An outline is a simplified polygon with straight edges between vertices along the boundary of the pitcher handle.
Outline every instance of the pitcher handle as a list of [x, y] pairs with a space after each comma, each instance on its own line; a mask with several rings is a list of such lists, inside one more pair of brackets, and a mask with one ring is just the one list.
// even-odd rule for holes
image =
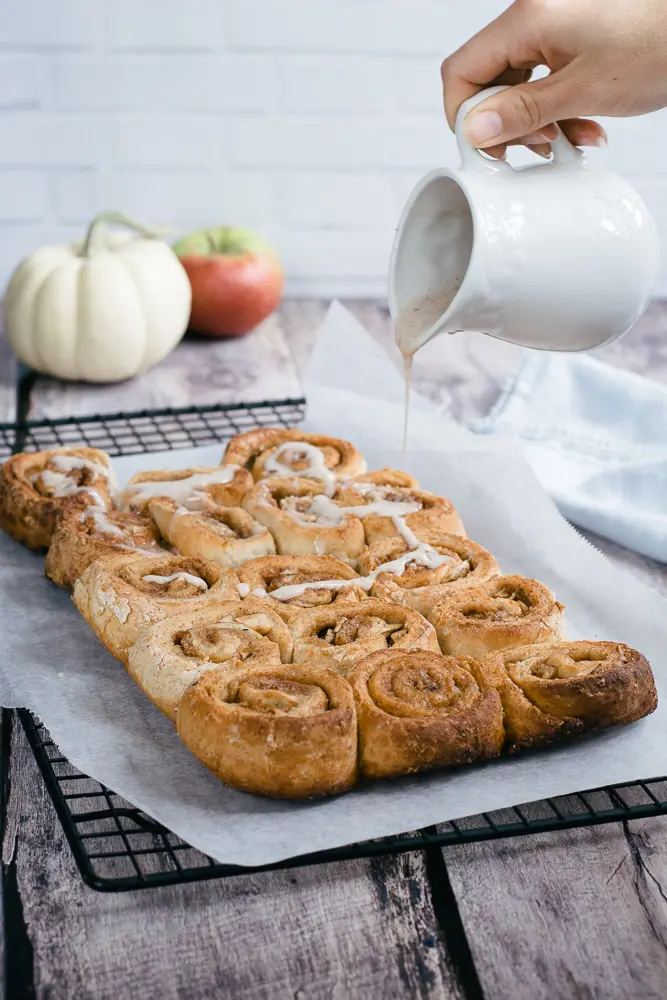
[[[455, 133], [458, 147], [461, 157], [461, 169], [473, 169], [490, 174], [501, 174], [514, 170], [508, 162], [490, 157], [469, 143], [464, 134], [464, 120], [471, 109], [487, 99], [507, 89], [506, 85], [487, 88], [463, 102], [458, 111], [455, 126]], [[584, 157], [579, 149], [572, 144], [558, 126], [558, 136], [550, 141], [553, 157], [552, 165], [556, 167], [577, 165], [582, 166], [586, 163]]]

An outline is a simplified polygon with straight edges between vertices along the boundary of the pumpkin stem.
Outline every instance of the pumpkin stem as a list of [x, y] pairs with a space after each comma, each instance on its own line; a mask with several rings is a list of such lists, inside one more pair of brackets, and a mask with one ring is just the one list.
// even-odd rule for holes
[[96, 242], [95, 237], [99, 230], [106, 227], [109, 223], [125, 226], [137, 232], [146, 237], [159, 239], [167, 235], [171, 230], [167, 228], [149, 228], [142, 223], [118, 211], [107, 211], [98, 214], [89, 225], [81, 251], [80, 256], [86, 257], [90, 255], [92, 245]]

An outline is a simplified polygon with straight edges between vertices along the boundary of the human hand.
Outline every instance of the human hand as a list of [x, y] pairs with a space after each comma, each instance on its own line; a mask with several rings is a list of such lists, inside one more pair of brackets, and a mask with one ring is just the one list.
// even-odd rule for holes
[[[508, 144], [524, 143], [545, 156], [551, 151], [547, 141], [557, 137], [556, 121], [575, 146], [606, 146], [606, 134], [602, 126], [581, 116], [596, 115], [621, 117], [644, 114], [667, 105], [667, 0], [517, 0], [501, 15], [442, 63], [445, 110], [452, 130], [461, 102], [491, 85], [510, 84], [511, 88], [479, 104], [466, 115], [465, 130], [469, 143], [493, 155], [502, 157]], [[549, 67], [550, 75], [531, 81], [532, 71], [538, 66]]]

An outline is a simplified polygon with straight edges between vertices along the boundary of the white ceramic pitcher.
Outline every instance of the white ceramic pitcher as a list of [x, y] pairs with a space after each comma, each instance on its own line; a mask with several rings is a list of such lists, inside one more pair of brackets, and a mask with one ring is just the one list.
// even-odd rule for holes
[[441, 332], [478, 331], [525, 347], [563, 351], [585, 351], [613, 341], [629, 329], [645, 309], [654, 283], [658, 264], [657, 227], [642, 200], [627, 182], [610, 172], [591, 166], [562, 133], [552, 144], [552, 160], [516, 169], [507, 162], [493, 160], [467, 144], [462, 121], [473, 105], [506, 88], [494, 86], [463, 103], [456, 121], [456, 136], [462, 162], [459, 170], [435, 169], [422, 180], [410, 196], [400, 221], [390, 263], [389, 304], [394, 321], [402, 310], [426, 296], [452, 296], [450, 306], [424, 329], [413, 331], [411, 342], [415, 350]]

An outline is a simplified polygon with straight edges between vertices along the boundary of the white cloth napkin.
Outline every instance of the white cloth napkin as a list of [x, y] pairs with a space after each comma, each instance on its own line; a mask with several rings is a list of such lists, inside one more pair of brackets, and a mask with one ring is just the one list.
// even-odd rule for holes
[[646, 378], [615, 369], [588, 356], [561, 355], [528, 351], [520, 369], [488, 417], [473, 423], [470, 428], [480, 433], [504, 432], [521, 442], [534, 472], [566, 518], [575, 524], [661, 562], [667, 562], [667, 388]]

